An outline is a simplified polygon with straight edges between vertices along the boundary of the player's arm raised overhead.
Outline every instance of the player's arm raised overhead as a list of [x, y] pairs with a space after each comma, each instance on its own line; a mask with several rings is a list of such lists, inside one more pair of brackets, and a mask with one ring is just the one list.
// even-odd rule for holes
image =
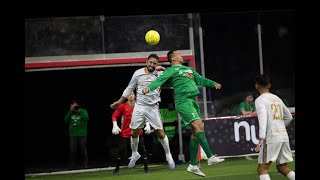
[[137, 77], [137, 70], [133, 75], [128, 85], [125, 90], [124, 90], [122, 95], [119, 99], [119, 100], [110, 105], [111, 108], [115, 109], [123, 102], [127, 99], [128, 99], [129, 96], [132, 91], [134, 91], [134, 90], [137, 86], [138, 82]]
[[214, 86], [216, 89], [220, 89], [221, 87], [222, 86], [218, 83], [212, 80], [206, 78], [197, 73], [194, 69], [192, 69], [195, 81], [196, 84], [201, 86], [213, 88]]

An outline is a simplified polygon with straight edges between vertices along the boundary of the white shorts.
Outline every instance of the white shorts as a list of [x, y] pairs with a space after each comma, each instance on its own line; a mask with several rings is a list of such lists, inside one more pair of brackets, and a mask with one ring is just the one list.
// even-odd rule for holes
[[277, 165], [286, 163], [294, 161], [293, 160], [292, 153], [290, 147], [289, 142], [282, 142], [280, 143], [264, 144], [260, 147], [258, 160], [258, 164], [265, 164], [271, 162], [269, 161], [276, 162]]
[[162, 130], [163, 128], [163, 126], [159, 110], [159, 105], [157, 104], [153, 106], [151, 106], [135, 104], [135, 105], [132, 116], [130, 126], [128, 126], [132, 129], [139, 129], [144, 127], [146, 121], [148, 121], [152, 127], [156, 130], [158, 129]]

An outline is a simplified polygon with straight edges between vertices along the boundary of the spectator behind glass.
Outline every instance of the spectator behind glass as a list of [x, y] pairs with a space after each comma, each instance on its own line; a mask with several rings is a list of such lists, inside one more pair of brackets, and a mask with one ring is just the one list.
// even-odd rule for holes
[[[77, 160], [80, 160], [81, 166], [85, 168], [89, 167], [88, 166], [87, 145], [87, 124], [89, 117], [86, 109], [80, 107], [75, 99], [74, 99], [70, 105], [70, 109], [65, 116], [64, 121], [64, 122], [68, 124], [69, 134], [69, 168], [74, 169], [72, 168], [76, 168]], [[80, 150], [80, 153], [78, 153], [78, 146]], [[76, 157], [80, 157], [79, 159]]]
[[231, 112], [232, 115], [249, 115], [256, 116], [256, 110], [254, 100], [254, 95], [253, 93], [249, 93], [245, 95], [245, 100], [242, 101], [239, 105], [234, 108], [233, 109]]

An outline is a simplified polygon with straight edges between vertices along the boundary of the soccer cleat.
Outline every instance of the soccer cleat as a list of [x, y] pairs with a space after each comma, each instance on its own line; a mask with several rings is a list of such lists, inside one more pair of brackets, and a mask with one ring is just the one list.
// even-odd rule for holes
[[148, 162], [147, 157], [144, 157], [143, 160], [144, 168], [144, 172], [147, 173], [149, 172], [148, 166]]
[[169, 169], [174, 169], [175, 167], [175, 163], [172, 157], [171, 153], [167, 154], [166, 155], [166, 159], [168, 163]]
[[144, 167], [144, 172], [147, 173], [149, 172], [149, 170], [147, 166]]
[[201, 170], [197, 167], [199, 166], [193, 165], [190, 164], [187, 169], [187, 171], [195, 174], [201, 176], [205, 177], [206, 175], [200, 171]]
[[211, 165], [219, 163], [224, 161], [226, 160], [215, 156], [211, 156], [208, 160], [208, 165]]
[[119, 173], [119, 169], [120, 168], [116, 167], [113, 172], [113, 175], [118, 175]]
[[141, 156], [138, 152], [136, 155], [132, 154], [131, 158], [130, 156], [130, 161], [128, 165], [128, 168], [130, 168], [134, 167], [136, 162]]

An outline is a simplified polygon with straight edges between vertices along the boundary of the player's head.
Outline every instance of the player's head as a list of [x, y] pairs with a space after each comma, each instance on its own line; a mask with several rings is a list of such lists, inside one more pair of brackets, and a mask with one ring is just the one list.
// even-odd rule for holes
[[128, 97], [128, 101], [133, 101], [135, 98], [135, 93], [133, 92], [132, 91]]
[[179, 52], [176, 50], [170, 50], [167, 54], [167, 58], [169, 62], [169, 63], [174, 64], [181, 64], [183, 63], [183, 59]]
[[261, 75], [257, 75], [255, 78], [255, 87], [259, 92], [259, 94], [261, 90], [265, 90], [269, 91], [269, 90], [271, 86], [271, 81], [268, 75], [264, 74], [259, 74]]
[[150, 54], [148, 57], [147, 63], [146, 61], [147, 66], [146, 66], [149, 72], [153, 72], [158, 65], [159, 59], [159, 58], [157, 54]]

